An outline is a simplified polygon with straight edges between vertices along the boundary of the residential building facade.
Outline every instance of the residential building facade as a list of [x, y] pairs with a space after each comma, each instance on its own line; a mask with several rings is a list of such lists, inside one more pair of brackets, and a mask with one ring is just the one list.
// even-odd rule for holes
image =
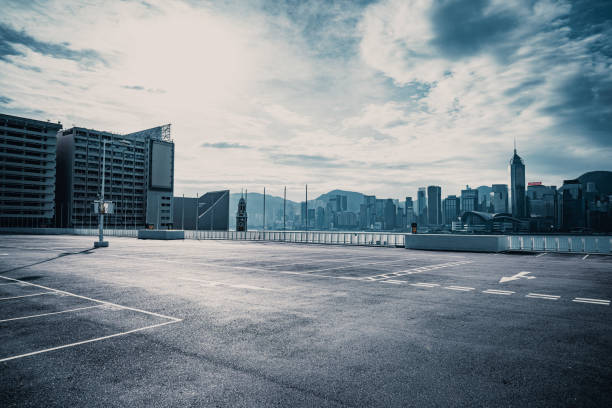
[[57, 132], [63, 128], [61, 124], [8, 115], [0, 114], [0, 226], [41, 227], [50, 227], [55, 225], [63, 214], [57, 214], [55, 209], [56, 150]]

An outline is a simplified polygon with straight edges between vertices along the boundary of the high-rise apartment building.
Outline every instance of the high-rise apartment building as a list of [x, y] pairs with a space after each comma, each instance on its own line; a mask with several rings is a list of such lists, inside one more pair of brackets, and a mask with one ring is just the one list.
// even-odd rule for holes
[[510, 169], [511, 192], [510, 199], [512, 216], [516, 218], [525, 218], [527, 215], [526, 211], [525, 188], [525, 166], [521, 157], [517, 155], [516, 147], [514, 153], [509, 165]]
[[508, 192], [508, 184], [492, 184], [492, 202], [494, 213], [509, 213]]
[[441, 186], [427, 186], [427, 220], [429, 225], [442, 225], [441, 193]]
[[170, 124], [124, 135], [77, 127], [58, 132], [57, 159], [57, 183], [56, 206], [65, 213], [61, 225], [65, 227], [96, 227], [99, 219], [94, 215], [93, 202], [101, 197], [103, 162], [105, 175], [104, 199], [114, 203], [115, 212], [105, 217], [106, 226], [113, 228], [141, 228], [147, 226], [158, 228], [168, 228], [173, 225], [172, 202], [174, 182], [174, 145], [170, 133]]
[[42, 121], [8, 115], [0, 114], [0, 226], [17, 226], [40, 227], [55, 226], [57, 216], [54, 211], [56, 167], [56, 134], [62, 128], [61, 124]]

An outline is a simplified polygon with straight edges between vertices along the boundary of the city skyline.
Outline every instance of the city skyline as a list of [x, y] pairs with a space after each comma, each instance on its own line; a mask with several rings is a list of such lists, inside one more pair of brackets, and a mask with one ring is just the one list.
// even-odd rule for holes
[[172, 122], [176, 144], [176, 195], [227, 188], [237, 192], [243, 185], [254, 191], [287, 185], [288, 199], [301, 200], [304, 184], [309, 184], [314, 196], [339, 187], [385, 197], [414, 197], [419, 186], [440, 185], [444, 195], [457, 194], [466, 185], [508, 184], [508, 153], [516, 136], [518, 149], [527, 166], [526, 180], [556, 185], [585, 172], [609, 168], [612, 146], [610, 54], [606, 46], [610, 41], [609, 6], [584, 2], [485, 2], [307, 2], [296, 5], [265, 1], [250, 3], [143, 2], [131, 1], [96, 6], [67, 1], [18, 2], [5, 0], [0, 18], [0, 110], [5, 113], [84, 127], [122, 133]]

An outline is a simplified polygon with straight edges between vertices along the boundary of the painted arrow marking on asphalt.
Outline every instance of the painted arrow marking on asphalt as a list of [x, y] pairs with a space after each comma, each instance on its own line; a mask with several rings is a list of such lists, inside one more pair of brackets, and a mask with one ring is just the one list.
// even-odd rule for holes
[[523, 271], [509, 277], [502, 277], [499, 282], [499, 283], [503, 283], [511, 281], [518, 280], [522, 278], [531, 279], [535, 279], [535, 277], [533, 276], [526, 276], [532, 272], [529, 272]]

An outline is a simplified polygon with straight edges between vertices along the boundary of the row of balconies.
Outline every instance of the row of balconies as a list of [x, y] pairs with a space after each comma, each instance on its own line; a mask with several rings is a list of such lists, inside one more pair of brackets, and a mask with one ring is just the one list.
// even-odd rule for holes
[[[112, 171], [124, 173], [128, 174], [137, 173], [144, 174], [144, 165], [136, 168], [132, 167], [133, 168], [126, 168], [119, 166], [111, 166], [111, 164], [106, 164], [105, 166], [107, 174], [110, 174], [112, 168]], [[75, 169], [86, 169], [84, 168], [96, 169], [101, 168], [100, 163], [96, 162], [86, 161], [85, 160], [75, 159], [74, 164]]]
[[134, 145], [140, 146], [144, 146], [144, 140], [135, 140], [131, 138], [125, 138], [124, 136], [116, 135], [112, 135], [108, 133], [88, 132], [86, 133], [82, 131], [78, 131], [74, 137], [75, 143], [86, 143], [101, 140], [99, 139], [110, 141], [113, 139], [113, 136], [118, 137], [121, 139], [126, 139], [130, 141]]
[[35, 176], [43, 178], [55, 178], [55, 172], [53, 172], [45, 170], [36, 171], [16, 170], [12, 169], [8, 170], [5, 167], [4, 169], [0, 168], [0, 171], [4, 174], [16, 175], [31, 176]]
[[55, 170], [55, 160], [44, 160], [42, 161], [38, 159], [26, 159], [22, 156], [16, 158], [12, 157], [6, 157], [0, 156], [0, 165], [7, 165], [18, 167], [23, 167], [40, 169], [51, 170]]
[[55, 151], [47, 151], [42, 149], [24, 148], [26, 147], [17, 148], [14, 146], [4, 146], [0, 143], [0, 154], [13, 154], [23, 156], [29, 158], [31, 157], [36, 158], [46, 158], [50, 156], [55, 159]]
[[53, 195], [54, 191], [54, 186], [40, 186], [37, 188], [25, 188], [25, 186], [15, 185], [7, 184], [9, 185], [0, 184], [0, 194], [9, 193], [34, 193], [48, 195]]
[[32, 148], [48, 150], [51, 149], [55, 152], [56, 148], [56, 142], [54, 138], [50, 138], [46, 140], [42, 138], [39, 140], [34, 140], [26, 139], [9, 135], [4, 135], [0, 134], [0, 143], [9, 146], [15, 146]]
[[4, 211], [5, 210], [35, 209], [42, 211], [52, 211], [54, 207], [54, 202], [43, 202], [35, 201], [37, 202], [22, 201], [16, 203], [8, 200], [3, 196], [0, 200], [0, 210]]
[[26, 219], [35, 218], [45, 218], [52, 219], [54, 216], [54, 212], [51, 210], [40, 211], [38, 210], [29, 210], [13, 209], [11, 210], [4, 210], [0, 214], [0, 218], [22, 218]]
[[51, 186], [55, 186], [55, 179], [47, 179], [41, 177], [40, 180], [35, 180], [27, 179], [24, 177], [20, 177], [12, 175], [4, 174], [0, 174], [0, 183], [5, 184], [24, 184], [28, 185]]
[[19, 159], [35, 161], [39, 161], [42, 163], [47, 162], [51, 162], [55, 167], [55, 153], [51, 154], [42, 154], [34, 155], [34, 153], [27, 153], [29, 154], [11, 152], [3, 151], [5, 149], [0, 149], [0, 160], [4, 157], [9, 158], [15, 158]]
[[56, 133], [52, 130], [41, 128], [28, 128], [9, 126], [0, 122], [0, 133], [4, 133], [13, 136], [30, 139], [45, 138], [43, 137], [51, 138], [55, 139]]
[[31, 201], [36, 202], [43, 201], [50, 202], [54, 201], [54, 196], [52, 191], [50, 194], [43, 191], [27, 192], [21, 191], [11, 192], [11, 194], [3, 194], [8, 192], [10, 192], [0, 188], [0, 196], [2, 200], [7, 201]]

